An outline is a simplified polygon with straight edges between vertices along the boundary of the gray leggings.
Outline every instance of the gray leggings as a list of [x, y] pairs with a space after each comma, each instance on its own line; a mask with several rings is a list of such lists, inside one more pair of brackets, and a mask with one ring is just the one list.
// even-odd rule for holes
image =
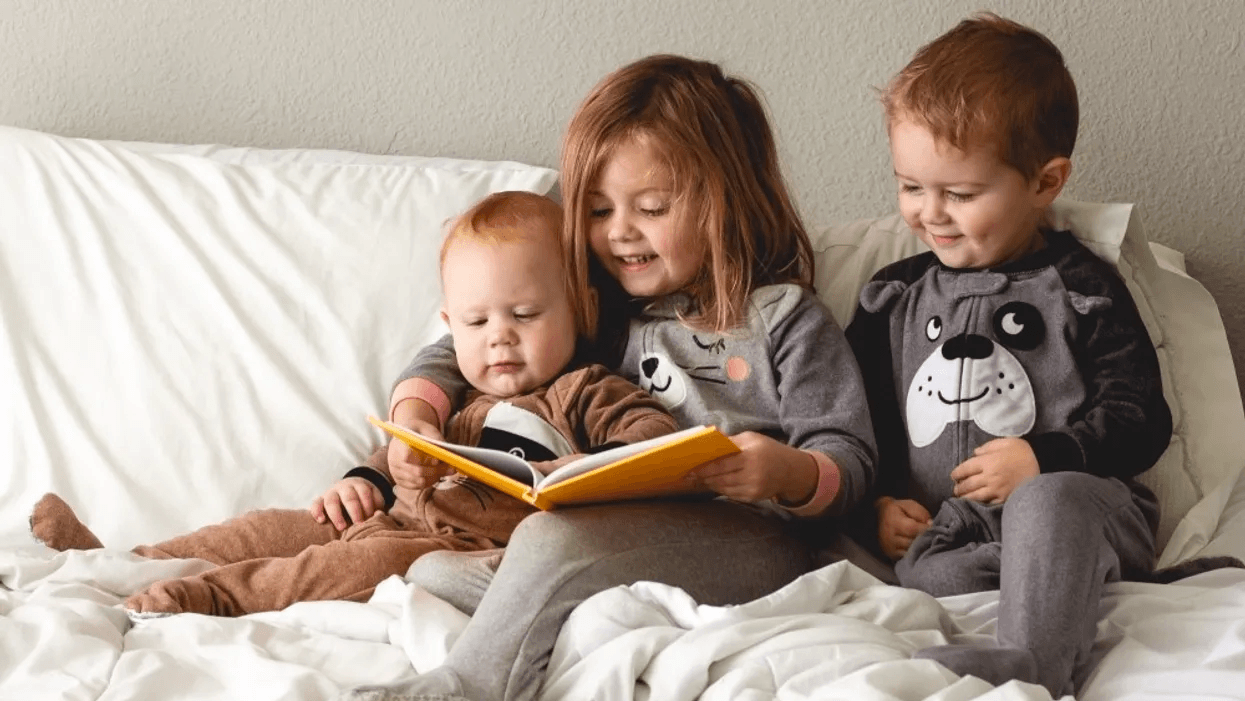
[[1154, 529], [1158, 520], [1158, 503], [1145, 488], [1132, 488], [1118, 480], [1071, 472], [1041, 474], [1018, 488], [1002, 506], [987, 506], [961, 499], [945, 501], [929, 529], [915, 540], [895, 569], [901, 583], [939, 597], [1000, 588], [997, 636], [999, 646], [1031, 652], [1043, 685], [1056, 695], [1070, 692], [1074, 668], [1088, 658], [1095, 637], [1099, 603], [1105, 582], [1148, 577], [1154, 563]]
[[638, 502], [537, 513], [525, 519], [515, 532], [498, 566], [496, 558], [436, 558], [417, 562], [409, 578], [474, 615], [442, 667], [411, 687], [407, 692], [459, 694], [475, 701], [534, 699], [540, 688], [559, 630], [573, 608], [589, 596], [611, 587], [649, 579], [685, 589], [701, 603], [717, 605], [738, 604], [769, 594], [812, 568], [809, 551], [782, 521], [726, 500], [703, 502]]

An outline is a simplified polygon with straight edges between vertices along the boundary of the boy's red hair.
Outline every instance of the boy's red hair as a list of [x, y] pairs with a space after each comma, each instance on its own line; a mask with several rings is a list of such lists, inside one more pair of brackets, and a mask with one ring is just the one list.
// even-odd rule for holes
[[[717, 64], [671, 55], [654, 55], [631, 63], [606, 76], [583, 101], [565, 131], [560, 168], [566, 216], [563, 232], [567, 269], [575, 284], [585, 289], [603, 273], [595, 269], [587, 243], [590, 211], [587, 195], [616, 146], [642, 136], [662, 154], [676, 193], [688, 206], [686, 221], [705, 237], [708, 261], [688, 289], [696, 304], [694, 325], [723, 332], [738, 325], [746, 318], [748, 297], [757, 286], [790, 281], [812, 289], [813, 258], [811, 244], [779, 169], [774, 139], [764, 109], [754, 89], [745, 81], [725, 75]], [[609, 281], [599, 282], [604, 291]]]
[[1079, 115], [1076, 87], [1059, 50], [1048, 38], [1033, 29], [991, 13], [982, 13], [964, 21], [921, 48], [903, 70], [890, 81], [881, 94], [889, 126], [905, 118], [929, 129], [935, 138], [963, 151], [982, 145], [996, 145], [1000, 159], [1031, 179], [1052, 157], [1070, 157], [1076, 140]]

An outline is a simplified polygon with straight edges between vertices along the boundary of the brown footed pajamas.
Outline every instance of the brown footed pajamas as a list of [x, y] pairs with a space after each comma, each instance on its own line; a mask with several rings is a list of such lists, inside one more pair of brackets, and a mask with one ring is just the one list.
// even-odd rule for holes
[[[379, 583], [391, 575], [403, 575], [419, 556], [438, 550], [472, 551], [504, 546], [513, 530], [534, 508], [473, 482], [453, 480], [437, 488], [418, 491], [410, 502], [398, 501], [389, 513], [381, 512], [340, 532], [330, 523], [320, 524], [304, 509], [261, 509], [160, 543], [135, 547], [133, 553], [156, 559], [199, 558], [218, 566], [198, 575], [158, 582], [126, 599], [125, 608], [142, 613], [194, 612], [227, 617], [284, 608], [299, 601], [330, 600], [366, 601]], [[35, 508], [31, 521], [33, 534], [48, 545], [61, 550], [98, 542], [61, 499], [47, 494]], [[463, 528], [470, 519], [475, 528]], [[70, 539], [57, 533], [74, 534]]]
[[[157, 582], [126, 600], [126, 608], [142, 613], [194, 612], [230, 616], [280, 609], [302, 600], [366, 600], [380, 582], [392, 575], [404, 575], [418, 557], [437, 550], [474, 551], [505, 547], [513, 531], [535, 508], [457, 473], [423, 490], [392, 489], [397, 501], [388, 509], [338, 533], [332, 523], [317, 523], [308, 510], [260, 510], [153, 545], [133, 548], [135, 554], [153, 558], [200, 558], [218, 566], [199, 575]], [[511, 433], [530, 450], [534, 441], [543, 444], [556, 459], [617, 443], [634, 443], [676, 431], [676, 421], [647, 392], [596, 364], [571, 371], [529, 394], [500, 399], [478, 394], [449, 422], [447, 439], [460, 444], [483, 444], [505, 450], [502, 434]], [[57, 550], [100, 548], [100, 542], [60, 498], [48, 493], [32, 510], [31, 534]], [[387, 467], [387, 447], [380, 447], [365, 462], [381, 485], [394, 483]]]

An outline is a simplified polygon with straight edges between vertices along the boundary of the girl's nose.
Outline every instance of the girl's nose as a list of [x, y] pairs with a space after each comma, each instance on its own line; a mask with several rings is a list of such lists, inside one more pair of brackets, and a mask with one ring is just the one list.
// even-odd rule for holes
[[630, 218], [622, 213], [616, 213], [611, 219], [609, 223], [608, 237], [611, 241], [624, 242], [632, 240], [638, 236], [638, 232], [633, 226]]

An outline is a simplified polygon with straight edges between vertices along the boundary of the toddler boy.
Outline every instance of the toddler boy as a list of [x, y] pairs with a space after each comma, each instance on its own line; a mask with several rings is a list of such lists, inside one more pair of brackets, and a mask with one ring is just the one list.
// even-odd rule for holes
[[[594, 449], [645, 440], [675, 431], [678, 425], [655, 399], [631, 383], [597, 365], [575, 366], [576, 340], [585, 332], [568, 294], [560, 246], [562, 209], [548, 197], [525, 192], [504, 192], [489, 196], [453, 221], [440, 254], [445, 301], [442, 315], [450, 327], [460, 368], [476, 391], [446, 427], [449, 441], [522, 452], [528, 460], [547, 469]], [[473, 551], [500, 548], [533, 507], [456, 473], [422, 490], [395, 486], [387, 464], [391, 448], [385, 446], [314, 501], [310, 510], [259, 510], [153, 546], [138, 546], [133, 553], [154, 558], [202, 558], [218, 566], [199, 575], [159, 582], [125, 600], [126, 608], [144, 614], [194, 612], [231, 616], [280, 609], [299, 601], [334, 599], [365, 600], [385, 577], [404, 574], [418, 557], [439, 550]], [[49, 493], [36, 505], [31, 520], [33, 535], [57, 550], [102, 546], [59, 497]]]
[[1094, 639], [1103, 584], [1152, 571], [1159, 509], [1154, 495], [1134, 479], [1155, 463], [1170, 441], [1173, 420], [1163, 396], [1157, 354], [1121, 277], [1067, 232], [1048, 230], [1043, 215], [1068, 180], [1078, 121], [1077, 89], [1058, 49], [1039, 32], [988, 13], [968, 19], [922, 48], [882, 92], [900, 207], [905, 222], [932, 251], [886, 266], [862, 291], [859, 310], [846, 332], [863, 370], [879, 449], [877, 533], [882, 552], [896, 559], [899, 582], [939, 597], [1000, 588], [996, 648], [949, 644], [918, 652], [960, 674], [972, 674], [998, 685], [1012, 678], [1042, 684], [1055, 697], [1072, 691], [1074, 666], [1086, 659]]

